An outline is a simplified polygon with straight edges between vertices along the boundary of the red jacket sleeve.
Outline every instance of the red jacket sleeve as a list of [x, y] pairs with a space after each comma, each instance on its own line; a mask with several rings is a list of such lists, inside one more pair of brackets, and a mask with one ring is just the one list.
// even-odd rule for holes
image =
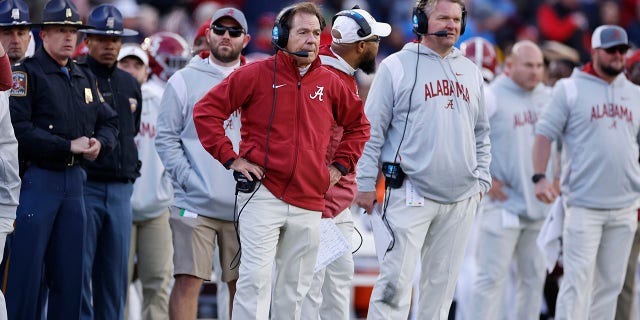
[[539, 28], [544, 37], [548, 39], [562, 42], [570, 38], [573, 33], [578, 30], [578, 26], [574, 22], [570, 15], [563, 18], [559, 18], [551, 6], [543, 5], [538, 8], [537, 19]]
[[8, 56], [5, 52], [4, 56], [0, 58], [0, 91], [5, 91], [11, 89], [12, 85], [12, 72], [11, 67]]
[[337, 124], [343, 127], [343, 134], [342, 139], [336, 150], [333, 161], [341, 165], [350, 172], [354, 171], [358, 160], [362, 154], [365, 143], [369, 140], [370, 134], [370, 124], [364, 113], [363, 101], [343, 85], [339, 84], [335, 87], [342, 89], [338, 99], [333, 107], [334, 117]]

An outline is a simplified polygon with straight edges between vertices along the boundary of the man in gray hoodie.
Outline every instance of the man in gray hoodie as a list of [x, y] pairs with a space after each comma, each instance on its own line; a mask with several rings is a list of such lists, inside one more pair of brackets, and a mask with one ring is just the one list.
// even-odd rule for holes
[[[231, 309], [238, 273], [237, 262], [238, 242], [233, 222], [234, 216], [234, 181], [231, 171], [227, 170], [204, 149], [199, 140], [194, 126], [192, 112], [194, 106], [202, 96], [240, 66], [243, 59], [240, 54], [250, 40], [247, 30], [247, 22], [242, 12], [233, 8], [221, 8], [214, 14], [207, 35], [207, 40], [210, 51], [194, 57], [185, 68], [175, 73], [169, 80], [161, 102], [161, 109], [157, 125], [156, 147], [165, 168], [173, 176], [174, 202], [169, 219], [172, 231], [174, 250], [174, 271], [175, 281], [169, 304], [170, 319], [196, 319], [198, 297], [203, 280], [210, 280], [216, 238], [218, 243], [222, 272], [221, 281], [228, 283]], [[226, 135], [230, 138], [237, 151], [240, 139], [240, 114], [233, 114], [225, 124]]]
[[595, 29], [592, 38], [592, 62], [588, 63], [581, 69], [574, 69], [571, 77], [558, 81], [554, 88], [551, 102], [536, 125], [536, 135], [533, 151], [534, 174], [532, 178], [537, 198], [545, 202], [553, 202], [558, 194], [544, 174], [549, 156], [552, 141], [561, 139], [563, 143], [563, 166], [561, 182], [561, 190], [565, 212], [562, 242], [564, 273], [557, 302], [556, 319], [614, 319], [617, 297], [622, 288], [628, 258], [637, 224], [637, 201], [640, 194], [640, 168], [638, 164], [638, 136], [640, 132], [640, 90], [624, 76], [625, 54], [629, 47], [626, 31], [618, 26], [604, 25]]
[[515, 280], [516, 293], [514, 301], [517, 319], [535, 319], [539, 317], [542, 300], [542, 291], [545, 279], [544, 257], [535, 242], [548, 211], [548, 205], [536, 199], [530, 178], [533, 173], [531, 150], [534, 139], [534, 129], [537, 119], [550, 99], [549, 88], [542, 84], [544, 69], [543, 53], [537, 45], [530, 41], [522, 41], [515, 44], [507, 60], [506, 74], [499, 75], [488, 87], [485, 93], [487, 107], [491, 128], [491, 160], [492, 188], [487, 192], [488, 198], [482, 203], [483, 211], [477, 220], [479, 224], [475, 253], [478, 273], [474, 280], [470, 314], [475, 319], [498, 319], [500, 314], [507, 314], [506, 305], [501, 303], [505, 285], [508, 281], [510, 264], [514, 261], [516, 275]]
[[369, 319], [402, 319], [408, 316], [413, 275], [418, 261], [421, 265], [420, 294], [417, 319], [445, 319], [449, 311], [469, 232], [479, 202], [492, 183], [489, 171], [490, 156], [489, 123], [484, 104], [483, 77], [477, 66], [453, 46], [464, 31], [466, 13], [463, 0], [430, 0], [419, 1], [413, 12], [414, 32], [419, 35], [420, 42], [406, 44], [402, 50], [386, 58], [379, 67], [367, 99], [365, 111], [371, 125], [371, 137], [358, 164], [357, 173], [358, 193], [355, 202], [369, 213], [373, 211], [375, 196], [375, 184], [381, 163], [387, 186], [383, 217], [390, 228], [393, 240], [380, 266], [380, 275], [374, 287], [369, 307]]

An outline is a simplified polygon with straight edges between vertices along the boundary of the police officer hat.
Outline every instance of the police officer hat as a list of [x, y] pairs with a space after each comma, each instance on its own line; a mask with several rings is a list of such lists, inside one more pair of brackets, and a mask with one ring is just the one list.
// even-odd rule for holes
[[6, 0], [0, 2], [0, 27], [7, 27], [22, 26], [29, 27], [32, 25], [30, 20], [29, 13], [29, 8], [27, 4], [21, 0]]
[[115, 6], [108, 4], [103, 4], [94, 8], [91, 12], [88, 18], [88, 25], [93, 28], [81, 31], [87, 34], [93, 34], [115, 36], [133, 36], [138, 34], [138, 32], [127, 28], [123, 28], [123, 18], [121, 13]]
[[83, 24], [76, 7], [70, 0], [51, 0], [46, 3], [42, 13], [42, 24], [39, 26], [59, 25], [72, 26], [80, 29], [91, 28]]

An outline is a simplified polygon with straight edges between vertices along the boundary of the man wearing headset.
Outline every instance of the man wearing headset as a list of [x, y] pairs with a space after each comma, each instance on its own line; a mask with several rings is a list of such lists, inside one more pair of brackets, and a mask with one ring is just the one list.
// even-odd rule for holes
[[[209, 56], [203, 52], [192, 58], [188, 65], [174, 74], [169, 80], [161, 101], [157, 126], [156, 147], [162, 163], [173, 178], [174, 194], [174, 205], [170, 209], [169, 221], [172, 232], [174, 251], [174, 272], [175, 282], [169, 301], [169, 319], [196, 319], [199, 293], [204, 280], [210, 280], [216, 239], [219, 253], [221, 270], [219, 283], [227, 283], [230, 303], [233, 299], [238, 272], [234, 258], [239, 246], [233, 222], [234, 216], [233, 178], [231, 174], [210, 156], [200, 144], [193, 122], [193, 107], [204, 94], [245, 62], [241, 52], [250, 40], [244, 13], [234, 8], [221, 8], [213, 14], [206, 38]], [[240, 137], [239, 114], [227, 115], [222, 133], [231, 139], [229, 144], [237, 147]]]
[[[329, 70], [340, 77], [346, 86], [358, 96], [358, 90], [355, 73], [358, 69], [367, 74], [375, 72], [376, 60], [380, 40], [390, 34], [391, 28], [390, 24], [377, 22], [368, 12], [356, 6], [352, 9], [339, 12], [334, 16], [332, 26], [332, 44], [321, 46], [319, 52], [322, 63]], [[309, 292], [304, 300], [302, 313], [303, 319], [318, 319], [318, 315], [323, 319], [348, 319], [350, 315], [351, 287], [354, 271], [354, 263], [350, 245], [349, 250], [328, 265], [314, 274], [314, 278]], [[323, 219], [332, 219], [349, 245], [353, 234], [354, 229], [350, 208], [357, 190], [354, 171], [340, 179], [325, 195], [325, 208], [322, 213]], [[327, 155], [328, 164], [333, 159], [333, 155], [342, 135], [342, 128], [334, 124], [332, 128], [330, 143]]]
[[421, 271], [419, 304], [416, 308], [418, 319], [447, 319], [469, 232], [479, 201], [491, 184], [490, 167], [489, 123], [484, 104], [483, 77], [477, 66], [453, 46], [464, 31], [465, 8], [463, 0], [430, 0], [417, 2], [412, 18], [414, 29], [420, 42], [406, 44], [403, 49], [383, 60], [374, 79], [366, 104], [366, 114], [371, 123], [371, 137], [358, 164], [357, 173], [358, 192], [355, 202], [369, 213], [373, 211], [375, 196], [375, 183], [381, 163], [386, 178], [387, 188], [383, 213], [394, 239], [380, 266], [380, 274], [374, 287], [368, 311], [369, 319], [402, 319], [408, 316], [411, 297], [411, 286], [416, 264], [420, 261]]
[[[234, 319], [267, 319], [271, 304], [271, 318], [276, 319], [300, 319], [302, 301], [309, 289], [317, 256], [321, 213], [324, 208], [324, 195], [342, 176], [354, 171], [356, 163], [369, 136], [369, 123], [365, 117], [361, 101], [336, 75], [322, 67], [318, 54], [320, 38], [324, 20], [317, 6], [309, 2], [300, 2], [286, 8], [278, 15], [272, 34], [273, 45], [280, 51], [270, 58], [255, 62], [237, 70], [206, 94], [194, 108], [194, 121], [200, 140], [206, 150], [226, 167], [239, 172], [248, 180], [261, 180], [255, 190], [248, 193], [239, 192], [238, 199], [241, 253], [241, 261], [234, 305]], [[233, 150], [230, 141], [224, 134], [224, 120], [236, 110], [242, 110], [240, 154]], [[344, 133], [331, 162], [327, 166], [326, 155], [333, 122], [343, 127]], [[271, 300], [271, 277], [274, 258], [276, 265], [275, 294]]]

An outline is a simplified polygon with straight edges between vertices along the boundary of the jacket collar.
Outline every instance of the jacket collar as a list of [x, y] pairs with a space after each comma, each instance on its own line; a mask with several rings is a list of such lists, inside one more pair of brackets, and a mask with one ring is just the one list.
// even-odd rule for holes
[[[44, 50], [44, 47], [40, 47], [34, 54], [34, 58], [40, 61], [41, 66], [44, 72], [48, 74], [52, 74], [57, 73], [64, 74], [60, 69], [61, 66]], [[66, 66], [70, 69], [70, 75], [73, 77], [77, 76], [80, 77], [84, 77], [84, 74], [80, 71], [78, 66], [69, 58]]]
[[87, 55], [86, 60], [87, 65], [89, 66], [92, 72], [98, 76], [102, 77], [106, 77], [110, 76], [114, 72], [116, 68], [116, 63], [111, 66], [107, 66], [98, 62], [94, 58], [89, 55]]
[[[288, 70], [294, 70], [299, 77], [300, 73], [300, 70], [295, 59], [291, 57], [287, 54], [279, 50], [276, 54], [277, 63], [278, 62], [286, 65]], [[322, 63], [318, 57], [310, 64], [307, 74], [313, 70], [321, 66]]]

